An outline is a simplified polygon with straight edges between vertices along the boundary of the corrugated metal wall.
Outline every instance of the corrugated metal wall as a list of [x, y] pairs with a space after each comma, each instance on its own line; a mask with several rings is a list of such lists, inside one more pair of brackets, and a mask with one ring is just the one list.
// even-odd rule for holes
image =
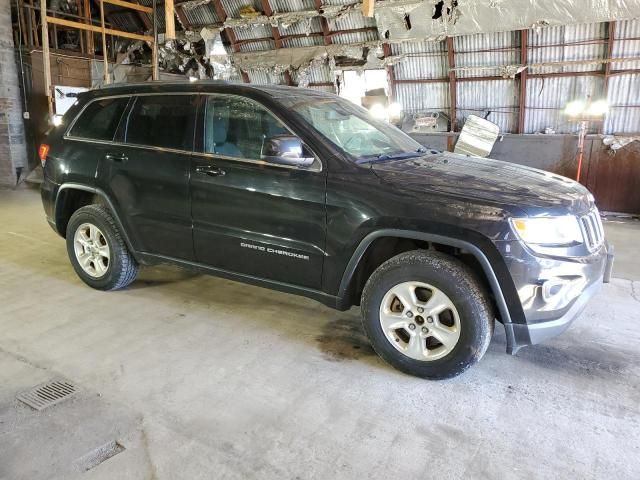
[[[519, 114], [521, 99], [520, 75], [505, 75], [505, 67], [517, 68], [521, 63], [521, 32], [508, 32], [459, 36], [452, 39], [456, 72], [456, 121], [461, 127], [468, 115], [486, 116], [506, 133], [539, 133], [549, 129], [558, 133], [575, 133], [578, 125], [562, 112], [569, 101], [589, 97], [594, 100], [606, 97], [611, 108], [604, 121], [590, 123], [592, 133], [640, 133], [640, 74], [627, 71], [640, 68], [640, 61], [611, 62], [609, 69], [605, 67], [610, 32], [606, 22], [532, 29], [528, 31], [527, 62], [530, 66], [527, 71], [524, 124], [519, 130]], [[391, 54], [403, 57], [394, 66], [395, 98], [408, 113], [439, 111], [451, 115], [446, 41], [422, 41], [391, 44]], [[640, 20], [615, 22], [615, 39], [612, 43], [611, 58], [640, 57]], [[375, 26], [375, 19], [364, 18], [358, 9], [329, 22], [331, 32], [360, 29]], [[338, 33], [331, 37], [334, 44], [349, 44], [377, 40], [377, 30]], [[313, 0], [270, 0], [274, 11], [293, 11], [311, 8]], [[247, 30], [235, 28], [238, 39], [270, 37], [269, 27], [253, 27]], [[297, 47], [323, 44], [321, 35], [285, 40], [284, 47]], [[275, 48], [272, 41], [242, 43], [241, 51], [253, 51]], [[253, 4], [253, 0], [222, 0], [228, 13], [233, 16], [241, 5]], [[329, 68], [310, 76], [311, 84], [333, 82]], [[285, 29], [280, 27], [281, 35], [306, 33], [304, 25], [295, 24]], [[252, 80], [285, 82], [285, 77], [249, 74]], [[311, 20], [311, 32], [322, 32], [318, 17]], [[331, 0], [325, 4], [342, 4], [342, 0]], [[605, 70], [612, 72], [605, 82]], [[292, 71], [292, 77], [295, 82], [298, 74]], [[331, 89], [326, 85], [319, 85], [324, 89]]]

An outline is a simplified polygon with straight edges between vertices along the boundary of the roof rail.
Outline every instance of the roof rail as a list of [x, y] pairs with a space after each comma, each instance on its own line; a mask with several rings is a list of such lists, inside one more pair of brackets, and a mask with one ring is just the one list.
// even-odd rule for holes
[[202, 80], [198, 80], [191, 82], [187, 79], [179, 81], [172, 80], [168, 81], [164, 80], [149, 80], [137, 82], [115, 83], [105, 85], [104, 84], [97, 87], [94, 89], [108, 89], [129, 87], [136, 86], [159, 84], [166, 85], [204, 84], [234, 84], [240, 82], [231, 82], [223, 80], [206, 79]]

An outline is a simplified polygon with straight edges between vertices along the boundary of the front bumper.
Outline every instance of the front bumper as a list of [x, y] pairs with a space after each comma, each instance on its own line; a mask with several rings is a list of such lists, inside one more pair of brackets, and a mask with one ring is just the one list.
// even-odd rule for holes
[[[565, 331], [583, 311], [590, 300], [610, 278], [613, 264], [613, 247], [605, 243], [600, 249], [588, 258], [574, 259], [563, 259], [538, 257], [520, 249], [517, 245], [504, 246], [507, 259], [511, 258], [509, 268], [519, 295], [524, 315], [524, 323], [504, 323], [507, 337], [507, 352], [513, 354], [523, 346], [540, 343]], [[562, 285], [556, 289], [562, 294], [551, 295], [548, 285]]]

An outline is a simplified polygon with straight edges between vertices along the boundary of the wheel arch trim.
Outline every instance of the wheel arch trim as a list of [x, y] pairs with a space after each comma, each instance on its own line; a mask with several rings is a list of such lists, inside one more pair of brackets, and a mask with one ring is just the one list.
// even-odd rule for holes
[[[89, 192], [99, 196], [105, 201], [108, 208], [113, 216], [118, 228], [126, 243], [127, 247], [136, 260], [138, 256], [130, 241], [129, 235], [124, 227], [114, 206], [110, 199], [105, 192], [98, 188], [89, 185], [78, 183], [68, 182], [61, 185], [58, 189], [56, 196], [53, 214], [56, 222], [56, 228], [58, 228], [57, 223], [57, 212], [61, 196], [61, 192], [64, 190], [79, 190]], [[62, 235], [64, 233], [59, 231], [57, 232]]]
[[[368, 248], [375, 239], [383, 237], [392, 237], [433, 242], [467, 250], [478, 260], [486, 276], [493, 294], [502, 319], [504, 324], [511, 324], [512, 320], [507, 303], [498, 279], [492, 266], [484, 252], [474, 244], [457, 238], [428, 233], [396, 229], [381, 229], [370, 233], [359, 243], [350, 260], [343, 274], [338, 293], [338, 298], [342, 299], [346, 298], [347, 290], [358, 265]], [[511, 344], [513, 340], [507, 333], [507, 343]]]

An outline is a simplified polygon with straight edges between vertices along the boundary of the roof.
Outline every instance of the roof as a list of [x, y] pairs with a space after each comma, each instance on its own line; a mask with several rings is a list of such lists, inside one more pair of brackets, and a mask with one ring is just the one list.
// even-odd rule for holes
[[140, 83], [123, 83], [104, 86], [97, 89], [91, 90], [84, 94], [93, 97], [99, 97], [116, 94], [124, 94], [185, 92], [202, 93], [209, 92], [246, 93], [251, 91], [264, 93], [272, 97], [311, 96], [321, 97], [334, 96], [334, 94], [316, 90], [290, 86], [250, 84], [215, 80], [199, 80], [195, 82], [176, 82], [156, 81]]

